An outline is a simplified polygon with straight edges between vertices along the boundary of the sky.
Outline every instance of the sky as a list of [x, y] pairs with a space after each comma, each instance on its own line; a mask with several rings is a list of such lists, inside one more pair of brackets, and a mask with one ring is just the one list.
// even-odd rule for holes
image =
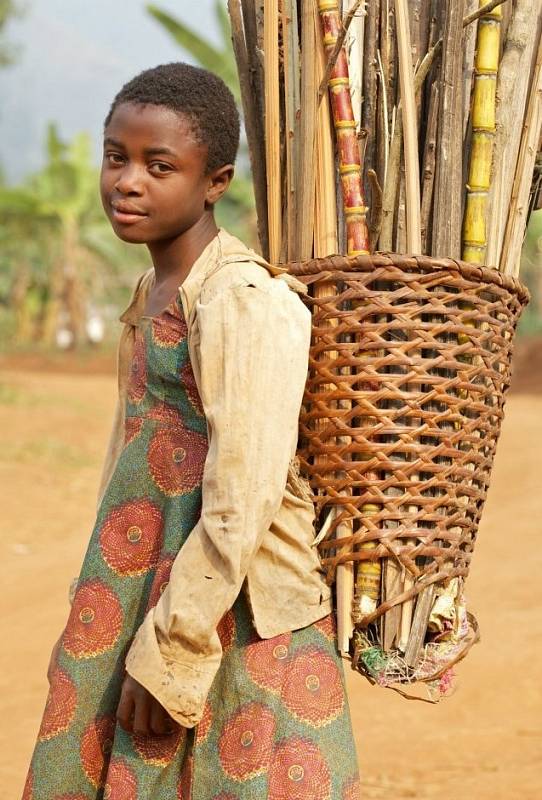
[[[48, 121], [56, 121], [61, 138], [71, 139], [76, 132], [88, 131], [92, 137], [96, 164], [100, 161], [102, 124], [114, 96], [124, 83], [143, 69], [176, 60], [193, 61], [145, 10], [144, 0], [19, 0], [25, 10], [23, 16], [10, 22], [6, 29], [7, 39], [19, 49], [16, 65], [0, 70], [0, 165], [7, 182], [13, 184], [43, 165], [46, 128]], [[155, 0], [155, 5], [175, 15], [196, 30], [204, 31], [207, 38], [218, 41], [218, 29], [214, 12], [215, 0]]]

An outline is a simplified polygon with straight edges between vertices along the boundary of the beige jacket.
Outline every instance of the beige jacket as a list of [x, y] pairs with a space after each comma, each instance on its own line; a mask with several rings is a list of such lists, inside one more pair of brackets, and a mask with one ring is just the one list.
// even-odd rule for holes
[[[201, 719], [204, 702], [220, 663], [222, 651], [216, 628], [223, 615], [231, 608], [241, 589], [245, 590], [257, 632], [263, 639], [306, 626], [331, 613], [330, 589], [325, 583], [313, 539], [314, 510], [307, 482], [299, 475], [296, 456], [298, 417], [306, 378], [311, 325], [310, 314], [296, 293], [305, 288], [281, 268], [273, 267], [222, 228], [197, 260], [179, 290], [188, 329], [189, 354], [207, 422], [209, 447], [203, 473], [201, 516], [175, 560], [167, 587], [137, 632], [125, 661], [127, 672], [147, 688], [182, 726], [192, 727]], [[99, 505], [123, 446], [126, 393], [131, 366], [134, 331], [155, 278], [153, 267], [139, 279], [132, 300], [119, 319], [125, 323], [118, 350], [119, 400], [98, 496]]]

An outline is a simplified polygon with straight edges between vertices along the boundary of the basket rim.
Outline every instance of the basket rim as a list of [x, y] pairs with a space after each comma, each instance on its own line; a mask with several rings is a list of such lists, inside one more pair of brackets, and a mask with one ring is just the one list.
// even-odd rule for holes
[[478, 265], [451, 258], [422, 255], [408, 255], [389, 252], [374, 252], [376, 253], [351, 256], [337, 254], [301, 261], [289, 262], [285, 264], [288, 272], [298, 278], [305, 276], [313, 276], [317, 279], [330, 280], [330, 273], [353, 272], [371, 272], [380, 267], [393, 267], [409, 272], [421, 271], [426, 272], [432, 271], [455, 272], [467, 279], [495, 285], [514, 293], [524, 305], [530, 301], [530, 292], [520, 280], [512, 276], [502, 274], [495, 268]]

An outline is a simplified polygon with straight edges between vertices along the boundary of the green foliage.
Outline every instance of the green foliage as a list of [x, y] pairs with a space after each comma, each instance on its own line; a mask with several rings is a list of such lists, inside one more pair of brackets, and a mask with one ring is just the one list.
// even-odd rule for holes
[[236, 65], [230, 38], [231, 34], [228, 15], [221, 0], [216, 0], [215, 11], [219, 21], [223, 40], [221, 47], [217, 47], [209, 42], [198, 33], [182, 22], [153, 4], [146, 5], [148, 11], [162, 26], [184, 50], [190, 53], [200, 66], [213, 72], [221, 77], [233, 93], [236, 101], [240, 102], [240, 91]]
[[12, 0], [0, 0], [0, 67], [5, 67], [11, 65], [16, 59], [17, 53], [17, 49], [6, 40], [4, 29], [7, 23], [12, 17], [19, 16], [22, 12], [19, 6]]
[[519, 323], [518, 330], [520, 334], [531, 335], [542, 333], [542, 210], [532, 213], [526, 235], [522, 252], [522, 259], [520, 276], [521, 281], [527, 285], [531, 294], [531, 301], [523, 313]]
[[90, 138], [85, 134], [79, 134], [69, 143], [61, 139], [54, 124], [48, 126], [46, 141], [46, 164], [42, 170], [30, 176], [18, 187], [0, 186], [0, 307], [3, 311], [0, 328], [11, 327], [14, 339], [22, 341], [30, 337], [34, 341], [53, 337], [57, 321], [50, 318], [47, 332], [47, 316], [56, 315], [65, 309], [67, 287], [75, 282], [81, 307], [80, 327], [84, 327], [89, 298], [96, 306], [110, 302], [110, 295], [125, 286], [133, 286], [137, 274], [149, 264], [146, 248], [126, 245], [115, 236], [103, 211], [99, 194], [99, 172], [92, 163]]

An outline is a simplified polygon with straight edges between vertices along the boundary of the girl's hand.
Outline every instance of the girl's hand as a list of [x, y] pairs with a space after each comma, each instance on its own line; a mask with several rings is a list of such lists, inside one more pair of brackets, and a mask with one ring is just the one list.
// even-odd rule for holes
[[50, 685], [53, 673], [56, 666], [58, 653], [63, 635], [63, 631], [59, 638], [55, 644], [52, 650], [48, 667], [47, 672], [47, 678]]
[[117, 721], [126, 732], [142, 735], [164, 735], [174, 733], [179, 727], [154, 696], [143, 686], [128, 674], [126, 674], [121, 690], [121, 694], [116, 714]]

